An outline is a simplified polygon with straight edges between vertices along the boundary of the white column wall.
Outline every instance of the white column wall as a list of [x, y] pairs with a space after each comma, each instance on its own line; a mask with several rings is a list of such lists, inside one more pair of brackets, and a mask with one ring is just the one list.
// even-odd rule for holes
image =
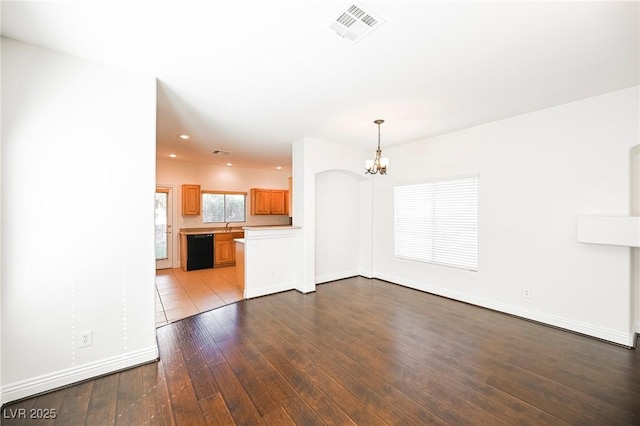
[[[336, 277], [343, 276], [345, 270], [358, 269], [362, 275], [370, 276], [370, 248], [370, 233], [363, 234], [361, 230], [370, 228], [370, 212], [362, 208], [370, 206], [370, 176], [365, 176], [362, 168], [367, 155], [364, 151], [312, 138], [304, 138], [293, 142], [293, 225], [302, 227], [301, 249], [298, 253], [298, 270], [296, 276], [299, 291], [306, 293], [315, 290], [316, 278], [316, 256], [329, 250], [334, 251], [333, 257], [341, 256], [351, 260], [348, 266], [338, 265], [331, 269], [324, 268], [321, 272], [324, 277]], [[335, 200], [340, 199], [344, 200], [354, 193], [354, 186], [358, 191], [358, 197], [350, 207], [357, 210], [353, 217], [358, 217], [358, 233], [352, 232], [343, 246], [335, 247], [329, 239], [324, 239], [319, 246], [316, 240], [316, 232], [318, 208], [316, 203], [327, 205], [336, 205]], [[349, 179], [353, 179], [356, 184], [342, 189], [339, 196], [323, 189], [320, 198], [316, 197], [316, 180], [319, 173], [328, 173], [329, 178], [320, 179], [320, 186], [327, 179], [333, 182], [336, 178], [335, 173], [341, 173]], [[330, 219], [321, 221], [323, 230], [341, 227], [339, 215], [332, 215]], [[349, 247], [359, 247], [356, 262], [353, 253], [349, 252]], [[333, 189], [338, 190], [337, 186], [330, 184]]]
[[[156, 359], [158, 355], [155, 337], [154, 276], [155, 110], [156, 79], [129, 73], [89, 61], [2, 38], [2, 252], [0, 326], [2, 342], [1, 386], [3, 403], [78, 381]], [[78, 334], [89, 329], [93, 334], [93, 345], [80, 348]]]
[[[630, 248], [581, 244], [576, 241], [576, 220], [581, 215], [629, 215], [630, 149], [639, 141], [638, 116], [638, 87], [619, 91], [385, 150], [393, 165], [387, 180], [374, 180], [374, 275], [383, 279], [566, 328], [630, 346], [633, 340], [631, 306]], [[476, 173], [480, 176], [479, 269], [477, 273], [397, 259], [393, 255], [393, 185], [409, 181], [443, 178]], [[530, 289], [531, 299], [523, 298], [524, 288]]]

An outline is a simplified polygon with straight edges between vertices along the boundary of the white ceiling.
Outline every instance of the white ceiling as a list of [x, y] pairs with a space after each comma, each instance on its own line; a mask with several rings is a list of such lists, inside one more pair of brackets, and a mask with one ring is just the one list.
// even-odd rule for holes
[[[379, 1], [363, 0], [356, 4], [387, 21], [356, 45], [327, 28], [330, 20], [346, 7], [346, 2], [308, 0], [284, 1], [130, 1], [38, 2], [2, 2], [2, 36], [154, 75], [158, 80], [157, 156], [162, 159], [175, 152], [181, 160], [259, 168], [290, 167], [292, 141], [306, 136], [364, 148], [373, 156], [378, 137], [374, 120], [382, 117], [382, 148], [424, 138], [639, 84], [639, 2], [583, 2]], [[181, 132], [193, 136], [188, 142], [176, 138]], [[214, 148], [229, 151], [228, 155], [212, 155]]]

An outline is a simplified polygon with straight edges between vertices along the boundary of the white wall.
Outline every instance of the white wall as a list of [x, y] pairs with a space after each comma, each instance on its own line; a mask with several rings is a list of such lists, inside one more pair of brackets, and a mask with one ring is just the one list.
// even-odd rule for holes
[[[629, 155], [631, 147], [638, 143], [638, 88], [636, 87], [385, 150], [392, 163], [388, 178], [374, 180], [374, 241], [374, 275], [387, 280], [570, 329], [627, 345], [632, 343], [631, 321], [630, 248], [590, 245], [576, 243], [576, 218], [581, 215], [629, 215]], [[393, 255], [393, 185], [401, 182], [475, 174], [480, 176], [479, 269], [477, 273], [396, 259]], [[532, 297], [528, 300], [523, 297], [523, 288], [530, 289]]]
[[173, 187], [173, 227], [176, 231], [172, 233], [173, 239], [173, 267], [179, 267], [179, 236], [178, 229], [183, 228], [217, 227], [225, 225], [202, 223], [202, 216], [181, 216], [181, 184], [200, 184], [202, 190], [238, 191], [247, 193], [246, 206], [246, 222], [232, 224], [236, 226], [287, 225], [289, 221], [289, 215], [250, 215], [251, 203], [249, 192], [251, 188], [288, 189], [288, 179], [291, 175], [291, 172], [274, 170], [272, 171], [214, 165], [173, 160], [158, 159], [156, 163], [156, 181], [158, 185], [168, 185]]
[[[631, 216], [640, 216], [640, 145], [635, 145], [630, 152], [630, 169], [631, 173], [630, 180], [630, 202], [631, 200], [630, 213]], [[633, 319], [636, 333], [640, 333], [640, 248], [632, 248], [632, 304], [635, 315]]]
[[320, 283], [357, 275], [360, 271], [359, 222], [361, 213], [359, 195], [359, 179], [350, 173], [339, 171], [325, 171], [316, 175], [315, 188], [315, 217], [315, 282]]
[[[3, 305], [3, 293], [2, 260], [4, 257], [3, 250], [4, 244], [3, 229], [5, 221], [4, 222], [3, 213], [4, 209], [3, 205], [2, 188], [4, 187], [3, 156], [2, 154], [4, 149], [1, 141], [5, 139], [1, 133], [0, 135], [0, 408], [4, 400], [4, 394], [2, 384], [4, 383], [2, 371], [3, 359], [2, 355], [3, 353], [3, 335], [2, 331], [3, 311], [2, 307]], [[0, 130], [1, 132], [3, 118], [0, 115]], [[2, 107], [0, 107], [0, 112], [2, 111]], [[0, 88], [2, 83], [0, 80]]]
[[[1, 273], [2, 403], [155, 359], [158, 355], [155, 337], [153, 218], [155, 178], [155, 79], [127, 73], [95, 63], [2, 38], [2, 269]], [[87, 330], [93, 331], [93, 346], [79, 348], [78, 334]]]

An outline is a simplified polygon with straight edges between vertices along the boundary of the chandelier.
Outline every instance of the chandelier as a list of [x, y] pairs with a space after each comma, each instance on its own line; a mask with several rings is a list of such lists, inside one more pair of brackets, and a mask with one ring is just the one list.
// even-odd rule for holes
[[378, 125], [378, 144], [374, 160], [365, 160], [365, 167], [366, 169], [365, 174], [374, 174], [379, 173], [382, 175], [386, 174], [389, 163], [389, 159], [381, 157], [382, 153], [380, 146], [380, 125], [385, 121], [381, 119], [378, 119], [373, 122]]

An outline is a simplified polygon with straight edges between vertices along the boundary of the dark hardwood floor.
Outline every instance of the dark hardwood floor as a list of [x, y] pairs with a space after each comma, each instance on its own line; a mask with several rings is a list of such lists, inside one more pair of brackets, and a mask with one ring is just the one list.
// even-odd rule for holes
[[[161, 361], [93, 380], [4, 407], [2, 425], [139, 425], [310, 424], [487, 425], [640, 425], [640, 354], [633, 350], [380, 281], [354, 278], [320, 285], [315, 293], [305, 295], [292, 291], [240, 302], [158, 328]], [[9, 417], [23, 407], [28, 415], [32, 409], [56, 409], [56, 420], [37, 420]]]

